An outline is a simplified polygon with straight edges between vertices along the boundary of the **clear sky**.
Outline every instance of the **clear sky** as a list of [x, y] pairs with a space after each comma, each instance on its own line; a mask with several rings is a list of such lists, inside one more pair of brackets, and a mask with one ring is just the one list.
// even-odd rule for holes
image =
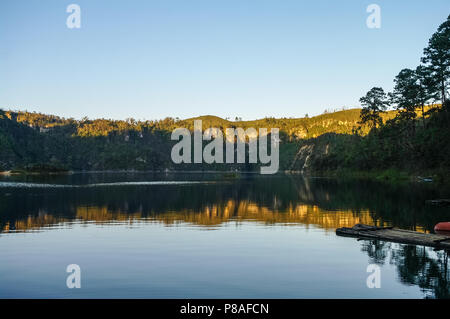
[[[159, 119], [168, 116], [184, 118], [208, 114], [234, 118], [253, 119], [267, 116], [284, 117], [300, 117], [319, 114], [326, 109], [357, 106], [359, 98], [374, 85], [391, 91], [393, 77], [404, 67], [416, 67], [429, 38], [450, 13], [450, 0], [411, 1], [299, 0], [138, 0], [123, 1], [101, 0], [0, 0], [0, 107], [48, 113], [68, 117]], [[376, 2], [381, 8], [381, 29], [370, 29], [366, 26], [367, 6]], [[81, 7], [81, 29], [68, 29], [66, 7], [73, 2]]]

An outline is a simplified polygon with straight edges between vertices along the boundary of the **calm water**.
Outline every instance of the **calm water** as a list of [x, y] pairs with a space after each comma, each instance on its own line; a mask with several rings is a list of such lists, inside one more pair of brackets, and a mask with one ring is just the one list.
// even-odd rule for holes
[[[450, 209], [423, 205], [425, 199], [450, 197], [449, 190], [422, 184], [395, 186], [370, 182], [279, 176], [244, 175], [240, 180], [212, 174], [78, 174], [56, 177], [1, 177], [0, 182], [0, 298], [7, 298], [318, 298], [449, 298], [450, 292], [447, 253], [427, 248], [335, 236], [335, 228], [357, 224], [390, 225], [427, 232], [439, 221], [450, 221]], [[81, 268], [81, 289], [68, 289], [66, 285], [66, 266], [77, 263]], [[381, 289], [369, 289], [366, 284], [368, 264], [378, 264], [381, 268]]]

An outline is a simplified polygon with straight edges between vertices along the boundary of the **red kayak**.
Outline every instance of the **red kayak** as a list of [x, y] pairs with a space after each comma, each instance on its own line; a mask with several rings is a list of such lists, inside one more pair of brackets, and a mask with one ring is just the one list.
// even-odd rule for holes
[[434, 228], [435, 232], [440, 233], [446, 234], [450, 234], [450, 222], [441, 222], [437, 224], [436, 224]]

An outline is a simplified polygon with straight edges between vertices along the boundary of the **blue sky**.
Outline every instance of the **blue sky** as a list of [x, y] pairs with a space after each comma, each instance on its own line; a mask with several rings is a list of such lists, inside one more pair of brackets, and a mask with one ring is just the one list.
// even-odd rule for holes
[[[391, 91], [393, 77], [404, 67], [416, 67], [429, 38], [450, 13], [450, 2], [446, 0], [414, 1], [368, 1], [344, 0], [340, 1], [260, 0], [163, 0], [159, 1], [51, 0], [1, 0], [0, 5], [0, 107], [49, 113], [67, 117], [159, 119], [168, 116], [184, 118], [208, 114], [234, 118], [253, 119], [267, 116], [284, 117], [300, 117], [319, 114], [328, 109], [359, 106], [358, 100], [370, 87], [379, 86]], [[381, 29], [370, 29], [366, 27], [367, 5], [375, 3], [381, 7]], [[66, 8], [71, 2], [81, 6], [81, 29], [68, 29]]]

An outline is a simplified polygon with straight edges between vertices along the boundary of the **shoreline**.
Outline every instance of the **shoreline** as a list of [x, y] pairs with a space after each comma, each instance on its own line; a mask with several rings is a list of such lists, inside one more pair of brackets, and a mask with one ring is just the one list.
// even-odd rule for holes
[[[318, 178], [365, 179], [383, 182], [400, 183], [408, 182], [431, 183], [449, 183], [448, 176], [445, 172], [435, 170], [411, 172], [404, 170], [393, 169], [375, 170], [362, 170], [340, 169], [341, 170], [319, 171], [309, 171], [309, 172], [290, 170], [284, 170], [266, 176], [288, 175], [295, 176], [299, 176], [311, 178]], [[28, 171], [16, 170], [0, 171], [0, 176], [45, 176], [50, 175], [54, 176], [63, 175], [86, 174], [141, 174], [156, 173], [175, 174], [179, 173], [188, 174], [220, 174], [253, 175], [262, 175], [257, 171], [216, 170], [171, 170], [167, 169], [155, 170], [83, 170], [51, 171]]]

